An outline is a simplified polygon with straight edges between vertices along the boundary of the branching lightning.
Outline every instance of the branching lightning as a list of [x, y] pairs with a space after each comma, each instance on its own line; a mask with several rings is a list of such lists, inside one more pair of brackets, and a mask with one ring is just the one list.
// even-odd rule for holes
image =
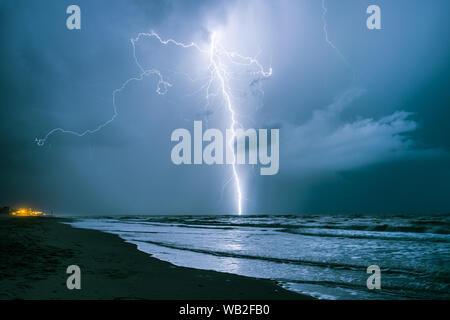
[[330, 39], [328, 33], [328, 29], [327, 16], [328, 10], [326, 6], [326, 0], [322, 0], [322, 13], [323, 31], [325, 36], [325, 40], [328, 45], [333, 49], [343, 62], [350, 70], [351, 68], [353, 79], [352, 77], [352, 82], [354, 82], [356, 77], [356, 72], [339, 49]]
[[[227, 50], [221, 45], [216, 32], [211, 33], [209, 48], [203, 48], [194, 42], [186, 43], [180, 42], [173, 39], [164, 39], [158, 34], [153, 31], [149, 33], [140, 33], [134, 38], [130, 40], [131, 42], [134, 62], [139, 70], [139, 75], [128, 79], [118, 88], [112, 92], [112, 102], [113, 112], [111, 117], [106, 121], [94, 128], [83, 131], [77, 131], [60, 128], [55, 128], [51, 130], [42, 138], [36, 138], [35, 140], [38, 146], [43, 146], [47, 141], [49, 137], [56, 133], [61, 133], [74, 135], [80, 137], [98, 132], [113, 122], [118, 115], [116, 100], [117, 95], [125, 89], [130, 83], [143, 80], [146, 77], [153, 75], [157, 77], [156, 93], [164, 96], [172, 85], [167, 81], [159, 70], [155, 69], [145, 69], [139, 61], [136, 52], [136, 44], [143, 38], [152, 38], [157, 40], [163, 46], [173, 45], [185, 49], [192, 49], [197, 50], [199, 54], [206, 55], [209, 62], [207, 68], [209, 75], [206, 82], [198, 91], [205, 90], [207, 105], [209, 105], [210, 98], [216, 95], [211, 93], [213, 85], [217, 83], [226, 108], [229, 114], [229, 128], [232, 134], [228, 147], [230, 150], [234, 160], [232, 166], [232, 177], [227, 183], [234, 179], [235, 184], [237, 208], [238, 214], [243, 214], [242, 201], [243, 197], [242, 186], [236, 165], [236, 160], [234, 148], [236, 137], [236, 129], [241, 126], [238, 120], [238, 113], [234, 102], [230, 85], [231, 77], [228, 68], [231, 65], [247, 68], [251, 67], [257, 70], [252, 73], [255, 77], [266, 78], [272, 76], [272, 67], [267, 72], [260, 62], [254, 57], [250, 57], [242, 55], [237, 52]], [[328, 11], [324, 0], [322, 0], [322, 15], [323, 29], [326, 43], [333, 49], [346, 65], [350, 67], [349, 63], [341, 52], [329, 38], [326, 16]]]
[[35, 141], [38, 146], [43, 146], [51, 135], [58, 132], [62, 133], [75, 135], [79, 137], [82, 137], [86, 135], [95, 133], [99, 131], [114, 121], [118, 114], [116, 102], [116, 95], [126, 88], [128, 84], [134, 81], [141, 81], [146, 77], [150, 75], [155, 75], [158, 77], [158, 81], [156, 91], [158, 94], [163, 95], [167, 92], [168, 88], [172, 86], [169, 82], [165, 81], [162, 75], [159, 71], [155, 69], [151, 69], [145, 70], [138, 61], [136, 54], [136, 49], [135, 44], [139, 39], [140, 35], [136, 38], [131, 40], [132, 45], [133, 49], [133, 54], [134, 60], [141, 72], [139, 76], [130, 78], [124, 82], [121, 86], [113, 91], [112, 95], [112, 99], [113, 113], [110, 119], [102, 123], [93, 129], [88, 129], [84, 131], [80, 132], [71, 130], [67, 130], [62, 128], [55, 128], [50, 131], [42, 138], [36, 138]]
[[336, 51], [336, 52], [342, 60], [346, 63], [347, 63], [346, 59], [340, 51], [329, 38], [328, 31], [328, 27], [326, 18], [328, 10], [325, 3], [325, 0], [322, 0], [322, 13], [323, 31], [325, 36], [325, 40], [330, 47], [334, 50]]
[[256, 58], [245, 56], [233, 51], [228, 51], [219, 43], [217, 32], [211, 33], [209, 48], [204, 49], [194, 42], [188, 43], [179, 42], [173, 39], [164, 39], [158, 34], [153, 31], [149, 33], [139, 33], [136, 37], [131, 40], [134, 61], [139, 69], [140, 73], [137, 77], [132, 77], [127, 80], [118, 88], [113, 91], [112, 98], [113, 113], [110, 119], [102, 123], [95, 128], [86, 130], [81, 132], [59, 128], [52, 129], [42, 138], [35, 140], [38, 146], [42, 146], [46, 143], [49, 137], [57, 132], [62, 133], [75, 135], [80, 137], [90, 134], [96, 133], [114, 121], [118, 114], [116, 102], [116, 96], [132, 82], [143, 80], [146, 76], [155, 75], [158, 80], [156, 91], [159, 95], [165, 95], [172, 84], [166, 81], [160, 71], [155, 69], [145, 69], [139, 61], [136, 54], [136, 44], [144, 37], [157, 39], [161, 45], [172, 45], [186, 49], [195, 49], [201, 54], [207, 55], [209, 63], [207, 67], [209, 74], [206, 82], [200, 89], [206, 92], [206, 99], [209, 103], [212, 87], [217, 82], [219, 90], [224, 102], [230, 118], [230, 129], [232, 136], [228, 146], [233, 157], [232, 171], [235, 184], [236, 193], [237, 209], [239, 215], [243, 213], [242, 202], [243, 195], [240, 179], [236, 165], [236, 160], [234, 148], [234, 144], [236, 139], [236, 129], [240, 127], [237, 117], [236, 107], [233, 102], [233, 98], [230, 86], [230, 73], [227, 66], [231, 64], [240, 67], [251, 67], [256, 69], [252, 74], [255, 76], [266, 78], [272, 76], [272, 67], [267, 72], [262, 65]]

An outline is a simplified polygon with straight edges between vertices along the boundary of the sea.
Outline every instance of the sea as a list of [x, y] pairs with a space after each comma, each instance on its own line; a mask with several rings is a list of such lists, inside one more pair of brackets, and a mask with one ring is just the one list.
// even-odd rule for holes
[[[259, 278], [272, 279], [284, 288], [320, 299], [346, 300], [399, 299], [450, 299], [450, 215], [430, 216], [303, 215], [191, 216], [123, 216], [77, 217], [68, 223], [74, 227], [99, 230], [117, 235], [126, 241], [135, 244], [138, 249], [156, 258], [180, 266], [223, 272]], [[380, 273], [380, 288], [369, 289], [366, 282], [373, 273], [368, 273], [368, 266], [378, 266]]]

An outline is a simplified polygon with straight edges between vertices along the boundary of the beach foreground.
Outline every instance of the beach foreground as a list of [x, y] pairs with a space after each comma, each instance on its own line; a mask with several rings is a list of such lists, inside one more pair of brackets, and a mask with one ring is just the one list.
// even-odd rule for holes
[[[147, 254], [137, 250], [134, 244], [127, 243], [115, 235], [92, 230], [79, 229], [60, 223], [63, 219], [44, 217], [30, 217], [24, 218], [2, 217], [0, 223], [0, 247], [1, 257], [0, 280], [0, 299], [296, 299], [300, 300], [312, 298], [285, 290], [269, 280], [264, 280], [223, 273], [180, 267], [151, 257]], [[69, 290], [66, 286], [66, 281], [69, 275], [65, 271], [69, 265], [78, 265], [81, 270], [81, 290]]]

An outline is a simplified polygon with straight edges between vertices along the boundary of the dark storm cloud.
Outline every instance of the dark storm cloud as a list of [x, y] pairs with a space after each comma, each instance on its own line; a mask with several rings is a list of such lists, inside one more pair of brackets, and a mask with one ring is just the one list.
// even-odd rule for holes
[[374, 1], [326, 1], [328, 35], [344, 57], [345, 62], [325, 40], [322, 21], [323, 12], [319, 1], [110, 1], [75, 1], [82, 8], [82, 31], [69, 31], [65, 28], [66, 8], [72, 1], [0, 1], [0, 33], [2, 40], [0, 90], [3, 99], [0, 111], [0, 174], [4, 183], [0, 188], [0, 204], [31, 205], [64, 213], [81, 214], [138, 213], [227, 213], [236, 210], [232, 182], [223, 187], [230, 177], [229, 167], [175, 167], [170, 161], [170, 133], [177, 127], [191, 128], [193, 120], [209, 120], [211, 126], [226, 125], [226, 115], [218, 102], [207, 110], [202, 95], [190, 95], [196, 85], [174, 72], [190, 72], [197, 68], [200, 58], [191, 53], [158, 47], [151, 41], [142, 41], [136, 51], [147, 68], [161, 67], [174, 84], [165, 97], [157, 94], [155, 76], [133, 83], [117, 96], [118, 116], [115, 121], [96, 134], [79, 137], [59, 133], [51, 136], [46, 146], [38, 147], [33, 140], [58, 127], [78, 131], [94, 128], [112, 116], [112, 93], [128, 78], [137, 76], [139, 71], [133, 60], [130, 40], [140, 32], [158, 31], [165, 37], [207, 43], [212, 28], [221, 28], [227, 32], [227, 46], [258, 58], [275, 71], [270, 79], [248, 78], [236, 83], [241, 120], [248, 127], [280, 128], [280, 174], [263, 178], [244, 168], [245, 206], [250, 213], [405, 212], [442, 212], [450, 210], [450, 202], [444, 193], [449, 187], [450, 168], [448, 158], [450, 138], [446, 122], [450, 115], [448, 85], [449, 69], [448, 30], [445, 13], [449, 8], [448, 0], [412, 4], [408, 1], [375, 1], [382, 7], [383, 31], [368, 31], [365, 27], [365, 8]]
[[283, 149], [290, 164], [297, 170], [301, 167], [331, 169], [335, 170], [352, 169], [367, 165], [388, 161], [437, 156], [444, 153], [443, 149], [426, 149], [418, 145], [408, 134], [419, 128], [417, 122], [413, 120], [414, 114], [400, 110], [379, 119], [368, 118], [360, 119], [351, 122], [347, 122], [340, 119], [341, 113], [363, 94], [365, 90], [355, 89], [350, 89], [338, 97], [335, 101], [324, 109], [315, 110], [309, 120], [297, 127], [284, 126], [283, 133], [289, 137], [284, 140], [286, 144]]

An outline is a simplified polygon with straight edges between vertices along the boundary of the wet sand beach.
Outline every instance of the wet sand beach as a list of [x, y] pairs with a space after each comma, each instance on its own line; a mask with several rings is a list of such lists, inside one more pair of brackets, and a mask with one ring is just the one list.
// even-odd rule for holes
[[[51, 217], [28, 217], [24, 218], [4, 216], [0, 218], [0, 299], [295, 299], [302, 300], [311, 298], [285, 290], [272, 281], [246, 277], [224, 273], [181, 267], [156, 259], [138, 250], [134, 244], [127, 243], [115, 235], [93, 230], [79, 229], [60, 223], [63, 219]], [[65, 282], [69, 276], [66, 272], [68, 265], [78, 265], [81, 270], [81, 290], [68, 290]]]

